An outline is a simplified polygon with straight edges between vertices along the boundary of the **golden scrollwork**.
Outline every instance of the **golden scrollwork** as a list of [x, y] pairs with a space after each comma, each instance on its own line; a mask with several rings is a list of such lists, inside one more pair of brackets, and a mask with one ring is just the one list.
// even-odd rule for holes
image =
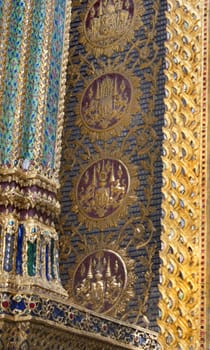
[[166, 61], [166, 94], [165, 103], [167, 107], [165, 118], [163, 152], [163, 200], [162, 205], [163, 215], [162, 224], [163, 228], [162, 235], [162, 250], [160, 254], [162, 261], [161, 270], [161, 283], [159, 287], [162, 297], [159, 303], [161, 314], [159, 321], [160, 331], [159, 341], [163, 349], [190, 349], [195, 350], [200, 349], [199, 318], [199, 299], [200, 295], [199, 276], [199, 268], [200, 202], [200, 181], [199, 177], [200, 171], [200, 118], [201, 74], [200, 67], [201, 57], [200, 53], [201, 41], [201, 12], [202, 2], [195, 0], [189, 2], [181, 1], [168, 1], [167, 22], [168, 39], [166, 43], [167, 50]]
[[[117, 301], [114, 308], [107, 310], [108, 314], [124, 321], [148, 326], [150, 322], [150, 300], [154, 278], [154, 261], [157, 257], [157, 246], [155, 242], [155, 230], [153, 220], [156, 216], [155, 207], [152, 203], [155, 190], [156, 165], [160, 155], [160, 144], [158, 137], [160, 130], [157, 124], [162, 122], [157, 115], [157, 100], [162, 63], [162, 57], [155, 38], [157, 34], [157, 24], [159, 13], [159, 1], [152, 3], [149, 28], [145, 23], [142, 28], [142, 19], [140, 15], [138, 25], [139, 33], [134, 36], [133, 28], [129, 29], [131, 39], [124, 52], [109, 57], [120, 44], [120, 39], [108, 47], [108, 40], [104, 42], [105, 48], [96, 46], [88, 41], [84, 26], [85, 21], [89, 21], [89, 15], [95, 17], [97, 24], [99, 2], [89, 3], [86, 12], [75, 4], [72, 16], [72, 33], [70, 43], [68, 75], [68, 84], [66, 100], [67, 109], [64, 132], [63, 149], [63, 166], [61, 170], [61, 185], [64, 197], [71, 190], [70, 197], [71, 203], [67, 198], [63, 205], [61, 246], [62, 250], [61, 262], [64, 278], [72, 301], [101, 312], [106, 312], [104, 307], [100, 308], [93, 296], [106, 294], [106, 275], [95, 270], [91, 254], [98, 251], [109, 250], [120, 253], [122, 249], [135, 265], [136, 271], [145, 271], [142, 275], [138, 273], [138, 281], [129, 287], [131, 292], [127, 294], [122, 293], [122, 301], [128, 305], [121, 308]], [[84, 43], [82, 54], [78, 51], [77, 40], [77, 29], [81, 11], [83, 20], [80, 30], [80, 43]], [[115, 15], [115, 6], [108, 6], [114, 15], [109, 18], [114, 21]], [[128, 198], [129, 181], [132, 188], [132, 198]], [[124, 42], [121, 48], [128, 43], [126, 34], [124, 34]], [[66, 277], [68, 272], [71, 274], [69, 284]], [[83, 267], [85, 262], [90, 269], [88, 278], [88, 269]], [[135, 250], [135, 260], [130, 257]], [[117, 291], [120, 284], [114, 282]], [[72, 271], [80, 275], [76, 278]], [[145, 87], [147, 91], [144, 96]], [[142, 5], [142, 15], [144, 10]]]
[[81, 32], [81, 42], [90, 50], [97, 56], [104, 54], [109, 56], [116, 50], [121, 50], [122, 45], [124, 45], [134, 37], [135, 30], [143, 25], [141, 17], [144, 12], [143, 2], [140, 0], [136, 1], [130, 0], [93, 0], [95, 1], [90, 1], [84, 14], [81, 19], [80, 34]]

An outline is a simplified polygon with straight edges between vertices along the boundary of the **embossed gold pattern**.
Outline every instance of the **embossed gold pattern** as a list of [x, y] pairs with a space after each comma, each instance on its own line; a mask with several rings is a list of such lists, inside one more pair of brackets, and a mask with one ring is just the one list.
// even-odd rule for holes
[[140, 107], [138, 100], [140, 93], [139, 84], [139, 80], [130, 73], [128, 69], [124, 73], [124, 68], [118, 66], [118, 69], [111, 71], [111, 67], [106, 67], [105, 69], [95, 70], [94, 75], [98, 77], [89, 82], [84, 83], [86, 86], [83, 93], [78, 95], [78, 99], [80, 102], [80, 108], [76, 107], [76, 112], [78, 116], [77, 125], [81, 127], [83, 133], [89, 134], [92, 139], [106, 139], [110, 138], [110, 135], [120, 135], [123, 129], [127, 127], [130, 123], [133, 115], [139, 111]]
[[[138, 182], [136, 175], [136, 167], [130, 164], [129, 160], [124, 155], [125, 161], [119, 160], [119, 155], [115, 158], [108, 156], [103, 156], [89, 164], [81, 173], [75, 185], [71, 196], [73, 200], [73, 209], [78, 215], [79, 221], [85, 223], [88, 229], [96, 227], [102, 228], [109, 227], [116, 224], [120, 217], [126, 213], [128, 205], [136, 201], [135, 190], [137, 188]], [[106, 221], [108, 217], [109, 222]]]
[[134, 261], [128, 257], [126, 253], [118, 248], [116, 242], [113, 241], [112, 245], [109, 246], [107, 239], [102, 235], [100, 240], [91, 248], [87, 246], [85, 248], [82, 255], [78, 255], [76, 265], [74, 271], [69, 271], [69, 281], [66, 286], [67, 288], [72, 302], [103, 314], [113, 315], [117, 316], [125, 311], [127, 301], [134, 295], [133, 286], [136, 279], [134, 273]]
[[202, 2], [195, 0], [189, 2], [183, 1], [168, 1], [167, 24], [168, 39], [166, 45], [167, 49], [166, 62], [166, 97], [165, 102], [166, 106], [163, 151], [163, 162], [164, 166], [163, 177], [163, 215], [162, 250], [160, 255], [162, 260], [161, 271], [161, 284], [159, 288], [162, 295], [159, 305], [161, 312], [159, 323], [160, 331], [159, 341], [163, 349], [189, 349], [196, 350], [200, 348], [199, 319], [200, 298], [199, 275], [199, 261], [200, 249], [199, 245], [200, 225], [200, 169], [200, 129], [201, 63], [200, 49], [201, 45], [201, 14]]
[[210, 173], [208, 158], [210, 151], [210, 135], [209, 120], [210, 114], [209, 87], [210, 89], [209, 80], [210, 68], [209, 64], [210, 52], [209, 29], [210, 22], [209, 9], [210, 4], [208, 0], [203, 0], [202, 17], [202, 77], [202, 107], [201, 114], [202, 118], [201, 131], [201, 204], [201, 234], [200, 232], [201, 240], [200, 247], [201, 251], [200, 258], [200, 282], [201, 280], [200, 290], [200, 348], [205, 349], [210, 343], [210, 334], [209, 330], [210, 326], [210, 280], [209, 257], [210, 248], [209, 225], [210, 221], [209, 212], [209, 205]]
[[[122, 293], [122, 300], [107, 312], [108, 314], [124, 321], [149, 325], [147, 314], [149, 307], [150, 293], [154, 280], [153, 265], [157, 247], [154, 241], [155, 229], [151, 217], [155, 217], [153, 200], [155, 177], [155, 166], [160, 154], [156, 123], [160, 122], [156, 114], [156, 101], [159, 87], [158, 82], [162, 61], [156, 41], [159, 2], [155, 2], [151, 7], [150, 27], [142, 26], [143, 4], [136, 28], [143, 32], [134, 38], [133, 28], [129, 28], [130, 42], [124, 51], [127, 42], [127, 33], [120, 48], [121, 53], [109, 57], [118, 47], [119, 41], [106, 48], [97, 47], [90, 43], [84, 33], [84, 26], [90, 15], [98, 17], [99, 2], [91, 2], [83, 15], [83, 20], [80, 30], [83, 54], [79, 53], [74, 37], [70, 38], [69, 64], [68, 68], [67, 113], [63, 144], [63, 165], [61, 171], [61, 185], [64, 189], [64, 212], [59, 229], [61, 233], [61, 268], [65, 277], [70, 272], [70, 280], [65, 279], [71, 300], [75, 301], [72, 270], [76, 270], [83, 259], [99, 249], [110, 249], [118, 253], [123, 246], [125, 259], [130, 259], [137, 269], [145, 271], [134, 287], [132, 283], [127, 294]], [[113, 187], [116, 197], [111, 196], [111, 172], [101, 171], [108, 161], [122, 163], [125, 170], [123, 178], [115, 176], [120, 182]], [[95, 308], [85, 298], [89, 298], [87, 287], [87, 277], [83, 283], [80, 279], [78, 286], [77, 296], [86, 307]], [[75, 4], [72, 27], [73, 31], [79, 20], [77, 4]], [[127, 195], [128, 186], [122, 180], [128, 178], [133, 189], [130, 199]], [[137, 170], [145, 178], [142, 184], [137, 178]], [[116, 106], [116, 93], [122, 106]], [[144, 88], [147, 88], [147, 96], [144, 101]], [[128, 258], [134, 250], [135, 259]], [[70, 192], [70, 202], [65, 196]], [[116, 11], [112, 8], [114, 19]], [[116, 207], [111, 208], [111, 201]], [[100, 283], [105, 285], [105, 278]], [[71, 105], [75, 110], [70, 112]], [[116, 200], [118, 192], [120, 200]], [[94, 276], [93, 283], [97, 283]]]
[[80, 29], [81, 35], [81, 42], [97, 56], [101, 54], [110, 55], [112, 54], [114, 50], [121, 50], [121, 45], [126, 43], [133, 38], [135, 30], [142, 25], [141, 17], [144, 12], [143, 2], [140, 0], [136, 1], [130, 0], [94, 0], [88, 4], [85, 14], [81, 20], [82, 24]]
[[105, 313], [117, 303], [127, 284], [127, 280], [128, 276], [126, 266], [120, 255], [110, 250], [98, 250], [86, 256], [79, 264], [75, 270], [73, 278], [73, 293], [75, 302], [88, 308], [101, 313]]

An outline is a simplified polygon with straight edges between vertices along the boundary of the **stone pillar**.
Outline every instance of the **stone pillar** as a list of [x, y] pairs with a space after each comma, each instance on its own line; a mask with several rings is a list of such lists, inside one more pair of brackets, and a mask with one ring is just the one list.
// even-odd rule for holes
[[58, 199], [59, 182], [58, 177], [60, 163], [61, 141], [63, 118], [63, 107], [65, 83], [65, 72], [68, 44], [68, 33], [70, 18], [70, 0], [7, 0], [0, 3], [0, 30], [2, 34], [0, 40], [1, 51], [0, 64], [0, 226], [1, 230], [0, 251], [0, 290], [31, 292], [49, 292], [63, 295], [67, 295], [60, 283], [58, 263], [58, 235], [55, 228], [55, 223], [60, 211], [60, 205]]

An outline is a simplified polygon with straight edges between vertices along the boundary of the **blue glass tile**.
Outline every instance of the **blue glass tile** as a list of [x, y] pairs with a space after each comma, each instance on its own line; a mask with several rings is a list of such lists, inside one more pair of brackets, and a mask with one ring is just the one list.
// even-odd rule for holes
[[49, 246], [47, 243], [46, 248], [45, 257], [46, 271], [46, 279], [49, 280], [50, 280], [49, 271]]
[[51, 253], [50, 251], [51, 259], [51, 274], [53, 279], [55, 278], [54, 263], [54, 239], [51, 239]]
[[16, 264], [16, 273], [18, 274], [22, 274], [22, 258], [23, 260], [22, 253], [23, 244], [24, 234], [24, 226], [21, 224], [18, 229], [17, 246]]

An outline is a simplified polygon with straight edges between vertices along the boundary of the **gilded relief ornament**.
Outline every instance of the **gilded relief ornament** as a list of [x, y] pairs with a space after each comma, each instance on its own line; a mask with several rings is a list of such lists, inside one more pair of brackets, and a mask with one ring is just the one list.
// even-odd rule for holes
[[79, 304], [98, 312], [103, 313], [109, 310], [116, 303], [127, 284], [127, 272], [125, 264], [119, 255], [113, 251], [105, 250], [101, 250], [88, 255], [80, 262], [76, 269], [73, 280], [73, 293], [75, 301]]
[[74, 187], [72, 198], [75, 203], [72, 210], [78, 213], [79, 222], [84, 223], [88, 229], [91, 229], [97, 227], [102, 229], [117, 224], [118, 219], [122, 216], [126, 214], [128, 206], [137, 199], [136, 198], [134, 191], [137, 186], [138, 181], [136, 178], [136, 167], [127, 164], [120, 160], [110, 156], [99, 159], [92, 162], [84, 169], [82, 171]]
[[125, 308], [127, 302], [133, 295], [133, 285], [135, 278], [133, 271], [133, 267], [134, 265], [132, 260], [127, 258], [123, 252], [116, 252], [116, 251], [104, 248], [99, 248], [85, 255], [79, 260], [73, 274], [70, 279], [72, 281], [69, 293], [72, 297], [74, 302], [94, 311], [106, 314], [121, 311]]
[[141, 0], [137, 1], [131, 0], [95, 0], [90, 2], [83, 18], [82, 19], [82, 24], [80, 28], [81, 37], [81, 41], [87, 49], [90, 49], [94, 55], [98, 56], [102, 54], [110, 56], [114, 50], [120, 50], [121, 47], [134, 38], [134, 31], [142, 25], [141, 17], [144, 12], [143, 4]]
[[83, 133], [87, 133], [94, 140], [99, 138], [106, 140], [112, 136], [119, 135], [123, 128], [128, 127], [131, 119], [131, 115], [137, 113], [140, 107], [138, 101], [138, 95], [139, 91], [138, 86], [139, 82], [135, 77], [128, 73], [124, 74], [119, 71], [113, 71], [98, 74], [97, 78], [93, 79], [86, 87], [82, 95], [79, 95], [80, 106], [76, 113], [78, 116], [77, 125], [81, 127]]

